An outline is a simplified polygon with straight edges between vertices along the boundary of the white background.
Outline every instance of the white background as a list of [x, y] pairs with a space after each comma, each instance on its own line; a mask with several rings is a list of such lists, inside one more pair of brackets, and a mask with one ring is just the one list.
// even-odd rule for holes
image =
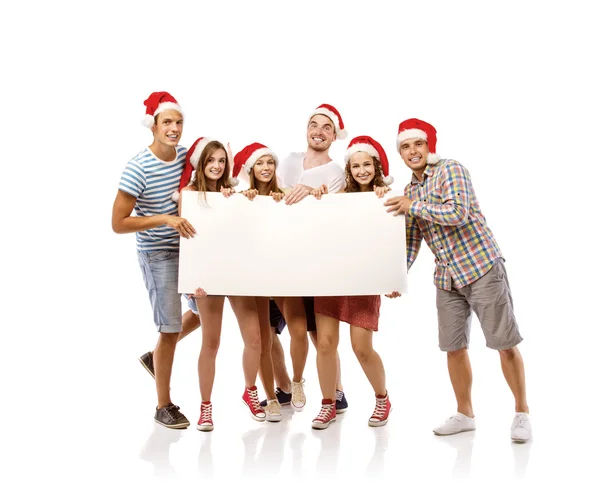
[[[410, 492], [433, 487], [477, 490], [570, 485], [574, 491], [597, 491], [598, 401], [598, 236], [597, 232], [598, 156], [597, 27], [590, 2], [333, 2], [307, 0], [302, 2], [14, 2], [4, 7], [1, 19], [3, 213], [1, 404], [1, 490], [130, 491], [160, 490], [201, 491], [211, 483], [300, 491], [322, 484], [341, 492], [380, 479]], [[310, 421], [318, 411], [319, 393], [312, 346], [306, 370], [307, 410], [274, 427], [252, 423], [242, 408], [241, 340], [230, 312], [226, 310], [215, 392], [215, 432], [202, 435], [193, 428], [180, 433], [153, 427], [155, 395], [151, 380], [135, 359], [155, 344], [151, 312], [136, 260], [134, 235], [115, 236], [110, 227], [111, 209], [122, 168], [152, 137], [139, 123], [148, 94], [161, 90], [171, 91], [186, 111], [184, 146], [205, 134], [230, 141], [235, 152], [252, 141], [262, 142], [281, 154], [304, 150], [307, 113], [326, 102], [338, 107], [351, 136], [367, 133], [380, 141], [390, 155], [392, 175], [403, 184], [410, 176], [393, 148], [399, 122], [410, 117], [425, 119], [438, 128], [438, 154], [459, 160], [469, 169], [485, 215], [505, 255], [520, 327], [535, 438], [532, 444], [517, 448], [508, 442], [513, 403], [500, 371], [498, 356], [486, 348], [477, 323], [472, 336], [473, 391], [478, 431], [451, 440], [433, 438], [431, 429], [455, 410], [443, 354], [437, 348], [432, 256], [425, 247], [409, 276], [410, 296], [383, 302], [381, 328], [374, 341], [385, 363], [394, 410], [388, 427], [374, 431], [365, 426], [373, 406], [372, 393], [350, 349], [348, 334], [343, 329], [340, 346], [344, 382], [351, 408], [343, 419], [321, 434], [310, 431]], [[193, 423], [198, 417], [199, 399], [194, 365], [200, 345], [199, 332], [179, 346], [173, 378], [173, 397]], [[346, 143], [333, 143], [330, 155], [341, 162]], [[356, 252], [356, 262], [365, 262], [376, 252]]]

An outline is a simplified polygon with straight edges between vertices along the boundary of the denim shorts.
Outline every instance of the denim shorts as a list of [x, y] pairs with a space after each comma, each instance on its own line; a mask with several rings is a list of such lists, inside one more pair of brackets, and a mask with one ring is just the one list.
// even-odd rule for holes
[[170, 333], [177, 333], [182, 331], [182, 321], [181, 298], [178, 292], [178, 279], [179, 251], [158, 250], [156, 251], [138, 251], [138, 261], [143, 274], [145, 284], [148, 291], [154, 317], [154, 321], [159, 332]]
[[195, 298], [191, 296], [188, 298], [184, 295], [186, 298], [188, 307], [194, 314], [199, 315], [199, 312], [197, 307], [196, 300]]

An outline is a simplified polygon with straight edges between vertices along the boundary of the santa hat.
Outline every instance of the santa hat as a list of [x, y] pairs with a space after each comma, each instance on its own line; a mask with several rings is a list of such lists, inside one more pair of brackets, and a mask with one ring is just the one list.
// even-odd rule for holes
[[402, 142], [406, 140], [418, 138], [427, 141], [429, 152], [427, 159], [428, 164], [435, 164], [441, 159], [436, 153], [436, 144], [437, 140], [436, 133], [436, 129], [430, 124], [424, 121], [415, 118], [411, 118], [400, 123], [396, 142], [398, 151]]
[[197, 168], [201, 154], [207, 144], [215, 139], [207, 137], [199, 137], [188, 150], [186, 157], [186, 159], [182, 173], [178, 190], [173, 193], [172, 200], [176, 202], [178, 201], [180, 192], [184, 187], [188, 186], [192, 178], [193, 173]]
[[336, 108], [327, 104], [323, 104], [318, 107], [311, 113], [309, 117], [309, 121], [313, 116], [318, 114], [323, 115], [329, 118], [334, 124], [336, 134], [338, 139], [345, 139], [347, 136], [347, 132], [344, 126], [342, 118], [340, 114]]
[[245, 147], [235, 155], [234, 159], [233, 174], [234, 180], [237, 180], [237, 176], [243, 168], [247, 176], [250, 175], [251, 170], [258, 159], [266, 155], [272, 156], [275, 162], [276, 168], [278, 164], [278, 159], [275, 153], [265, 145], [255, 142]]
[[143, 102], [146, 107], [146, 113], [142, 121], [143, 126], [150, 128], [154, 125], [154, 117], [166, 110], [172, 109], [178, 111], [183, 116], [182, 110], [180, 106], [173, 96], [168, 93], [169, 92], [154, 92]]
[[358, 136], [351, 140], [344, 156], [345, 162], [347, 164], [354, 153], [359, 152], [365, 152], [370, 156], [376, 158], [380, 161], [384, 177], [383, 182], [387, 185], [391, 185], [394, 180], [392, 176], [389, 176], [389, 165], [387, 156], [381, 145], [374, 139], [368, 136]]

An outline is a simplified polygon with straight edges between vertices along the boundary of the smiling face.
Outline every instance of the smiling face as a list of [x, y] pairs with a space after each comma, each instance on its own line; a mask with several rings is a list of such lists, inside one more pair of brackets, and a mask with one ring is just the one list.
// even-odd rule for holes
[[336, 139], [335, 128], [333, 122], [327, 117], [318, 113], [310, 119], [307, 130], [307, 143], [310, 148], [316, 151], [327, 151], [331, 145]]
[[375, 177], [375, 165], [373, 157], [362, 151], [353, 153], [349, 160], [349, 164], [351, 175], [361, 188], [365, 188], [369, 186]]
[[155, 142], [159, 143], [160, 145], [173, 148], [176, 147], [180, 140], [182, 134], [183, 124], [183, 116], [177, 110], [169, 109], [158, 114], [155, 119], [155, 123], [152, 127]]
[[207, 184], [216, 183], [223, 175], [226, 167], [227, 159], [226, 152], [222, 149], [218, 149], [213, 152], [210, 155], [206, 160], [204, 166], [204, 175], [206, 178]]
[[252, 169], [253, 176], [256, 181], [267, 184], [270, 183], [275, 173], [275, 169], [276, 165], [274, 158], [270, 155], [266, 155], [260, 157], [255, 163]]
[[415, 174], [417, 177], [421, 177], [427, 165], [427, 158], [429, 154], [429, 150], [427, 142], [423, 139], [419, 138], [415, 138], [411, 139], [408, 139], [402, 142], [399, 147], [399, 151], [402, 158], [405, 163]]

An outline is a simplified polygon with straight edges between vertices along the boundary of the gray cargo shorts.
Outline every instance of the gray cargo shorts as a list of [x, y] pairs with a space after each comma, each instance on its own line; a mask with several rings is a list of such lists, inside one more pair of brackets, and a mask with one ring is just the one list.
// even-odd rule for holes
[[486, 340], [486, 346], [492, 349], [499, 350], [507, 349], [518, 345], [523, 339], [520, 334], [513, 310], [513, 302], [503, 259], [497, 259], [492, 268], [482, 277], [470, 284], [459, 289], [452, 286], [451, 292], [437, 288], [436, 302], [438, 314], [439, 346], [442, 351], [454, 351], [469, 347], [471, 316], [474, 311], [479, 320]]

